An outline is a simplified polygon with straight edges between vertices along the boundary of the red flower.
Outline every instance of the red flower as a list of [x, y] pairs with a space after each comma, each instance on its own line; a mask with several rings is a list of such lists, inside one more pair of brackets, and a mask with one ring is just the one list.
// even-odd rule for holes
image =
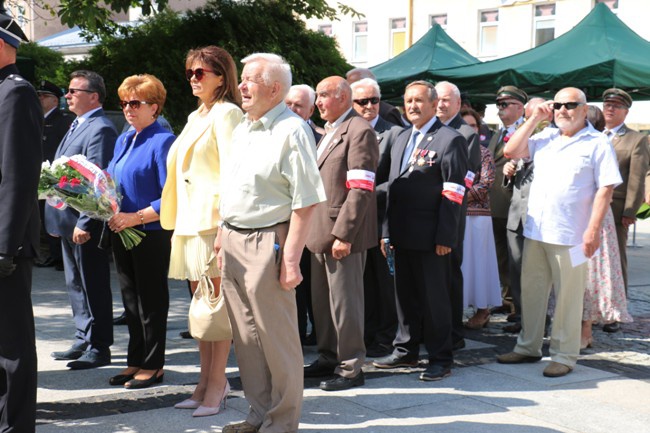
[[70, 186], [73, 187], [79, 186], [81, 183], [80, 179], [74, 178], [70, 180]]
[[58, 185], [59, 188], [64, 188], [69, 179], [65, 175], [60, 178]]

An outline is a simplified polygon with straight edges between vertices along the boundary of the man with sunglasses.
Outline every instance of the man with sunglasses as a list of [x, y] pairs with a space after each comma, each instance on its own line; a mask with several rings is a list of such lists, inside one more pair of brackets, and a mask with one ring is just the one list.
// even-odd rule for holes
[[[524, 234], [525, 238], [522, 275], [522, 329], [513, 352], [498, 356], [498, 362], [508, 364], [538, 362], [542, 356], [542, 345], [548, 299], [552, 286], [555, 292], [556, 304], [550, 346], [551, 361], [543, 371], [545, 377], [560, 377], [572, 372], [579, 354], [583, 299], [586, 280], [587, 261], [599, 248], [602, 222], [610, 204], [614, 188], [621, 183], [616, 156], [606, 137], [586, 121], [588, 108], [584, 92], [575, 88], [564, 88], [556, 94], [554, 100], [538, 104], [532, 115], [511, 137], [504, 150], [504, 156], [515, 159], [531, 157], [535, 165], [535, 176], [531, 185]], [[544, 121], [552, 112], [557, 128], [547, 128], [531, 137], [540, 122]]]
[[[605, 128], [604, 132], [615, 150], [623, 183], [614, 190], [611, 206], [614, 216], [622, 270], [626, 293], [628, 286], [627, 259], [626, 250], [629, 226], [635, 223], [636, 213], [644, 199], [644, 183], [649, 164], [648, 143], [647, 136], [630, 128], [624, 123], [632, 103], [632, 98], [627, 92], [616, 88], [610, 88], [603, 93], [603, 113], [605, 120]], [[617, 322], [603, 326], [605, 332], [616, 332], [621, 328]]]
[[[66, 365], [72, 369], [89, 369], [111, 364], [110, 346], [113, 342], [112, 303], [108, 256], [108, 251], [98, 248], [104, 224], [70, 208], [60, 210], [47, 206], [45, 210], [45, 223], [48, 233], [61, 238], [67, 290], [69, 294], [76, 331], [74, 341], [69, 349], [51, 353], [54, 359], [71, 361]], [[70, 111], [77, 115], [56, 151], [55, 158], [80, 154], [100, 167], [105, 168], [112, 157], [117, 135], [115, 127], [105, 115], [102, 106], [106, 96], [106, 92], [103, 77], [92, 71], [80, 70], [72, 73], [68, 91], [65, 95]]]
[[[510, 160], [504, 154], [503, 150], [506, 144], [515, 131], [524, 121], [524, 106], [528, 100], [528, 95], [522, 90], [514, 86], [508, 85], [500, 88], [497, 93], [496, 100], [496, 105], [498, 109], [498, 114], [503, 126], [493, 135], [488, 147], [492, 154], [495, 166], [495, 176], [494, 185], [503, 185], [503, 166]], [[504, 307], [493, 309], [492, 312], [511, 313], [510, 304], [506, 299], [510, 297], [509, 258], [507, 239], [507, 220], [512, 192], [503, 188], [495, 187], [490, 189], [490, 202], [494, 236]]]
[[[364, 282], [364, 339], [366, 346], [366, 357], [379, 357], [386, 356], [392, 352], [392, 343], [395, 337], [397, 329], [397, 315], [396, 310], [394, 280], [389, 271], [386, 260], [378, 245], [367, 250], [367, 255], [363, 278]], [[390, 167], [388, 163], [390, 158], [389, 153], [396, 138], [403, 128], [386, 120], [380, 115], [381, 94], [379, 84], [373, 78], [364, 78], [351, 84], [353, 104], [353, 109], [362, 117], [367, 120], [376, 132], [379, 149], [379, 166], [383, 165], [383, 170], [378, 168], [375, 181], [376, 185], [377, 216], [378, 228], [377, 238], [381, 237], [381, 227], [385, 213], [386, 203], [386, 190]]]

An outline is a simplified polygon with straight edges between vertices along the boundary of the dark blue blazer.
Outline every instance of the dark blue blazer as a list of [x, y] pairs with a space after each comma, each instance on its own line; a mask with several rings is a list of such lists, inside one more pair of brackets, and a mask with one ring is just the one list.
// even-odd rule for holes
[[404, 130], [400, 133], [392, 147], [390, 154], [390, 171], [388, 183], [388, 198], [386, 219], [383, 226], [383, 237], [389, 237], [395, 247], [419, 251], [434, 251], [437, 244], [456, 249], [459, 241], [459, 225], [461, 221], [461, 205], [453, 202], [442, 196], [444, 182], [449, 182], [464, 185], [464, 179], [468, 169], [468, 151], [465, 138], [453, 129], [437, 120], [419, 143], [418, 148], [435, 152], [431, 164], [413, 165], [413, 170], [401, 169], [402, 157], [411, 135], [412, 127]]
[[[162, 192], [167, 176], [167, 167], [166, 162], [168, 152], [176, 137], [156, 121], [142, 131], [137, 137], [132, 150], [124, 164], [119, 181], [119, 190], [122, 195], [121, 211], [126, 212], [134, 212], [152, 206], [156, 213], [160, 214], [160, 205]], [[114, 156], [110, 162], [107, 170], [110, 175], [114, 176], [115, 165], [124, 155], [135, 134], [135, 129], [124, 133], [117, 139]], [[157, 221], [145, 225], [145, 230], [162, 230], [161, 224]]]
[[[55, 159], [61, 156], [71, 156], [79, 154], [85, 155], [87, 159], [105, 169], [113, 153], [117, 132], [114, 125], [104, 114], [104, 110], [100, 109], [94, 113], [74, 131], [72, 135], [66, 133], [55, 154]], [[50, 206], [45, 206], [45, 226], [48, 233], [71, 239], [75, 226], [87, 232], [101, 230], [103, 223], [82, 214], [69, 207], [63, 210], [58, 210]]]

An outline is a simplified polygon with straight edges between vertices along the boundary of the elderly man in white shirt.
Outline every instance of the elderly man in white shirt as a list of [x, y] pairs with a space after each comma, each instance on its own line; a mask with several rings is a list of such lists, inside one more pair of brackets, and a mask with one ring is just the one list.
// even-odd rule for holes
[[[588, 106], [583, 92], [575, 88], [564, 88], [556, 94], [554, 100], [538, 105], [531, 116], [515, 133], [506, 145], [504, 152], [508, 158], [532, 157], [535, 165], [535, 178], [531, 186], [527, 217], [524, 232], [525, 239], [522, 276], [522, 331], [513, 352], [497, 357], [498, 362], [510, 364], [533, 362], [541, 360], [545, 317], [550, 289], [555, 287], [556, 305], [550, 345], [551, 362], [544, 370], [544, 377], [562, 377], [573, 370], [579, 353], [583, 297], [586, 280], [586, 259], [579, 264], [575, 256], [591, 257], [599, 248], [599, 236], [603, 219], [611, 201], [614, 187], [621, 183], [616, 156], [605, 136], [593, 128], [586, 120]], [[531, 137], [537, 125], [548, 117], [552, 112], [558, 129], [548, 128]], [[581, 254], [570, 254], [573, 247], [580, 246]]]

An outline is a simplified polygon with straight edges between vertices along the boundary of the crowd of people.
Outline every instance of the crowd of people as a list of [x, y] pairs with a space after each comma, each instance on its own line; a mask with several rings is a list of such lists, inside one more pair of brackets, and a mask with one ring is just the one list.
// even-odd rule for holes
[[[0, 197], [11, 205], [3, 207], [0, 232], [0, 279], [13, 290], [0, 290], [0, 323], [25, 323], [20, 334], [0, 333], [0, 370], [5, 374], [0, 427], [34, 431], [36, 372], [33, 319], [29, 297], [32, 259], [38, 251], [37, 165], [27, 163], [42, 152], [49, 158], [82, 154], [117, 180], [122, 197], [121, 210], [105, 223], [71, 209], [44, 208], [45, 231], [53, 237], [51, 262], [62, 261], [74, 322], [71, 347], [51, 354], [75, 371], [110, 365], [113, 333], [109, 256], [112, 252], [121, 291], [129, 337], [126, 366], [107, 382], [132, 390], [163, 383], [169, 297], [168, 278], [187, 281], [193, 293], [202, 278], [209, 278], [216, 293], [223, 291], [233, 339], [198, 341], [201, 376], [191, 396], [175, 405], [197, 417], [219, 414], [231, 389], [224, 372], [232, 342], [250, 412], [244, 421], [223, 427], [226, 433], [297, 432], [300, 419], [304, 377], [319, 377], [322, 391], [339, 391], [363, 385], [366, 356], [379, 369], [420, 367], [422, 344], [427, 352], [419, 380], [436, 381], [451, 375], [455, 351], [465, 347], [465, 331], [482, 329], [498, 311], [508, 314], [507, 332], [520, 333], [515, 348], [496, 361], [511, 364], [539, 361], [550, 318], [550, 361], [542, 373], [549, 377], [564, 376], [574, 368], [580, 349], [592, 345], [591, 325], [602, 322], [610, 333], [631, 319], [626, 308], [627, 269], [625, 251], [627, 232], [644, 197], [650, 150], [646, 138], [623, 123], [633, 99], [621, 89], [606, 90], [600, 121], [581, 90], [567, 86], [547, 102], [509, 84], [497, 90], [495, 99], [502, 125], [492, 134], [452, 82], [413, 81], [405, 86], [402, 111], [382, 101], [380, 87], [369, 69], [355, 68], [345, 76], [327, 76], [315, 86], [292, 85], [291, 66], [278, 54], [254, 53], [244, 59], [240, 78], [231, 54], [214, 45], [188, 51], [184, 73], [198, 105], [177, 137], [159, 122], [167, 94], [163, 83], [151, 74], [127, 76], [116, 91], [129, 129], [120, 135], [102, 110], [107, 90], [99, 73], [83, 70], [73, 72], [64, 95], [72, 116], [62, 116], [53, 100], [64, 94], [57, 85], [43, 81], [36, 91], [15, 70], [15, 49], [25, 37], [15, 23], [0, 17], [0, 123]], [[129, 250], [120, 242], [118, 233], [133, 226], [147, 233], [140, 244]], [[318, 359], [305, 366], [301, 344], [317, 344]], [[324, 128], [311, 122], [316, 107]], [[464, 322], [464, 311], [471, 305], [476, 313]]]

